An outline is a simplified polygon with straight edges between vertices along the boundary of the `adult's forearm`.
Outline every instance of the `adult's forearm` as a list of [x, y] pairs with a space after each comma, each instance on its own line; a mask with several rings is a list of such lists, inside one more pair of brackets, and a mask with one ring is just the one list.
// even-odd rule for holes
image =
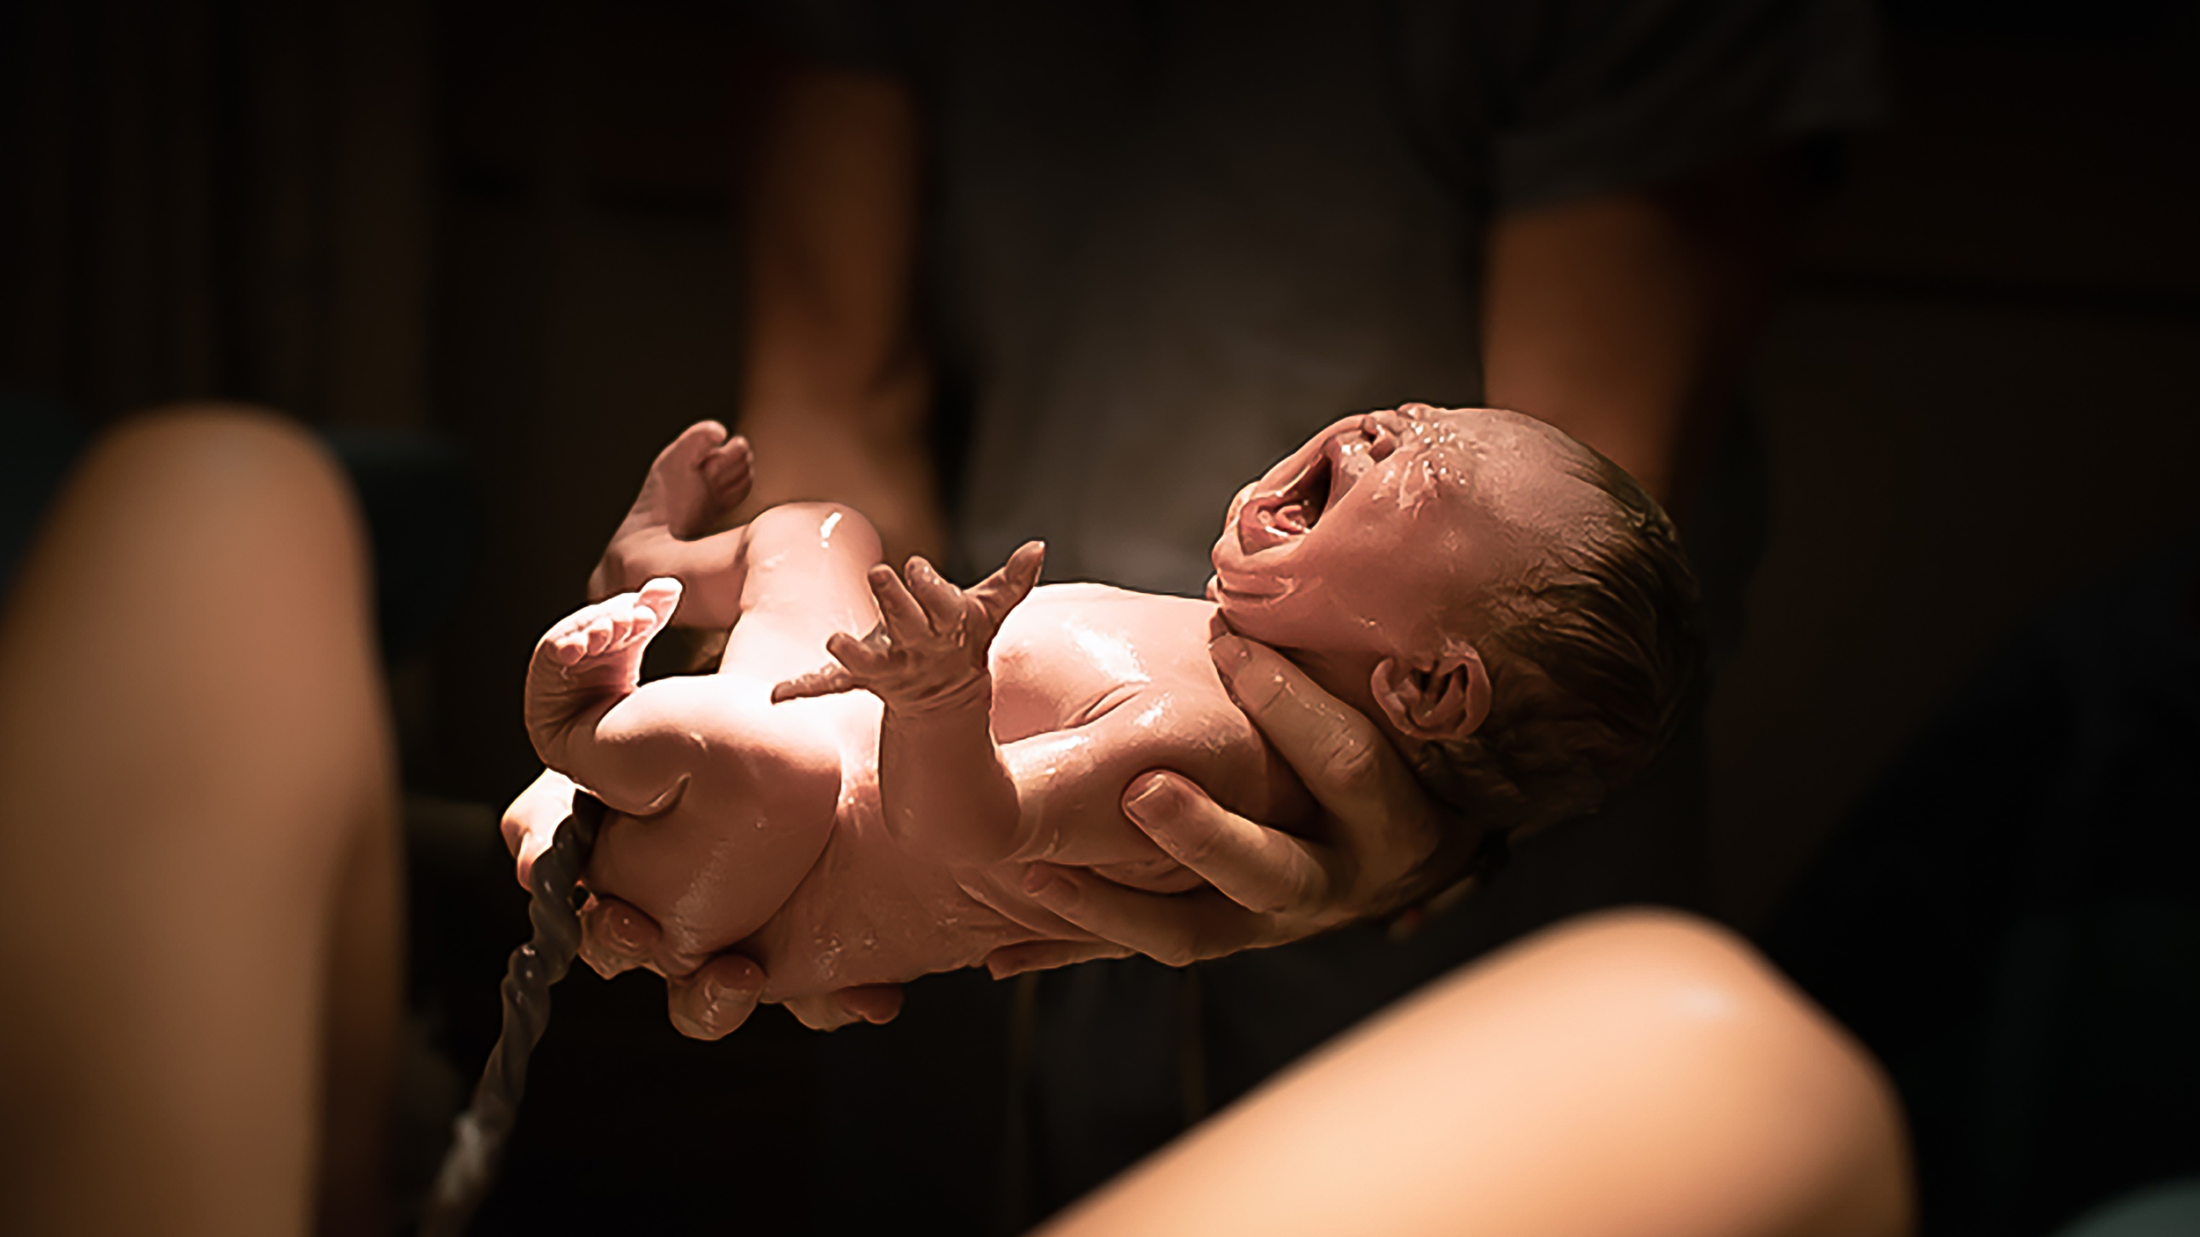
[[744, 413], [742, 429], [758, 452], [757, 481], [738, 518], [748, 518], [770, 507], [793, 501], [837, 501], [861, 511], [879, 532], [884, 560], [899, 565], [915, 553], [940, 562], [946, 539], [936, 477], [921, 417], [910, 416], [907, 423], [866, 414], [861, 406], [840, 405], [831, 407], [756, 409]]
[[1718, 422], [1731, 401], [1773, 289], [1796, 199], [1784, 163], [1765, 159], [1719, 169], [1682, 182], [1507, 214], [1492, 228], [1485, 281], [1484, 364], [1487, 401], [1548, 420], [1615, 460], [1666, 505], [1684, 511]]
[[763, 137], [748, 221], [748, 308], [741, 428], [758, 450], [757, 478], [748, 510], [793, 500], [840, 500], [864, 512], [880, 530], [891, 560], [919, 552], [936, 558], [943, 539], [928, 438], [931, 384], [913, 324], [912, 293], [918, 216], [919, 142], [916, 108], [905, 84], [885, 75], [800, 68], [785, 75]]

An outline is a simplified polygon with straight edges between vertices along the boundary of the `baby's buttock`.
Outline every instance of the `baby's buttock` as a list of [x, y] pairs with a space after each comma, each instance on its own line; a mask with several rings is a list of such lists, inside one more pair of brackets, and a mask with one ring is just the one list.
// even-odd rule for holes
[[859, 984], [904, 982], [922, 975], [977, 965], [995, 948], [1031, 939], [1036, 935], [973, 897], [946, 866], [911, 855], [885, 831], [874, 779], [863, 778], [845, 789], [823, 852], [777, 914], [737, 948], [763, 965], [767, 975], [766, 1000], [779, 1001]]
[[705, 956], [757, 932], [784, 904], [814, 867], [833, 833], [844, 778], [834, 710], [811, 707], [824, 701], [773, 707], [765, 696], [723, 676], [698, 676], [646, 685], [693, 744], [694, 757], [676, 772], [682, 787], [667, 809], [643, 818], [615, 815], [606, 822], [588, 871], [590, 888], [631, 902], [663, 925], [668, 946], [683, 956]]

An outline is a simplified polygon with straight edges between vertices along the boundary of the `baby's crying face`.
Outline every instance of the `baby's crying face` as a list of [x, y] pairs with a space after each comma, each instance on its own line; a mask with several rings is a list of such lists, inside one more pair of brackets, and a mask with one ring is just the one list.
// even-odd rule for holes
[[1440, 646], [1490, 590], [1525, 573], [1540, 552], [1545, 513], [1514, 510], [1523, 503], [1564, 506], [1593, 499], [1593, 488], [1570, 478], [1564, 438], [1529, 418], [1505, 411], [1410, 406], [1347, 417], [1328, 427], [1235, 497], [1211, 557], [1216, 571], [1208, 591], [1232, 630], [1280, 648], [1401, 657]]

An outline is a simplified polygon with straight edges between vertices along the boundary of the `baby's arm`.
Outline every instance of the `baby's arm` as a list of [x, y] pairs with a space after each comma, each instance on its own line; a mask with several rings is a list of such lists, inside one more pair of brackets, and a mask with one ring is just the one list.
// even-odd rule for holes
[[677, 579], [658, 579], [639, 590], [582, 609], [553, 627], [537, 644], [527, 675], [525, 715], [529, 736], [542, 762], [624, 814], [647, 815], [668, 805], [683, 788], [693, 764], [694, 745], [678, 743], [677, 727], [667, 729], [635, 695], [642, 652], [679, 605], [682, 589]]
[[1113, 882], [1156, 893], [1176, 893], [1206, 884], [1201, 875], [1177, 861], [1126, 816], [1122, 804], [1127, 786], [1145, 774], [1166, 769], [1192, 781], [1249, 817], [1285, 831], [1303, 828], [1312, 816], [1312, 802], [1301, 784], [1217, 686], [1210, 692], [1150, 684], [1079, 727], [1026, 738], [1008, 746], [1006, 757], [1020, 794], [1020, 833], [1012, 857], [1019, 864], [1035, 862], [1086, 869]]
[[826, 644], [839, 665], [778, 686], [773, 701], [836, 693], [860, 687], [878, 695], [885, 705], [880, 742], [880, 796], [888, 827], [906, 844], [945, 863], [990, 863], [1005, 858], [1015, 844], [1019, 814], [1017, 786], [991, 733], [992, 688], [987, 653], [1004, 617], [1035, 585], [1044, 552], [1036, 541], [1019, 549], [1001, 569], [967, 593], [944, 580], [920, 557], [909, 561], [907, 585], [883, 564], [868, 575], [882, 615], [881, 624], [863, 638], [837, 633]]

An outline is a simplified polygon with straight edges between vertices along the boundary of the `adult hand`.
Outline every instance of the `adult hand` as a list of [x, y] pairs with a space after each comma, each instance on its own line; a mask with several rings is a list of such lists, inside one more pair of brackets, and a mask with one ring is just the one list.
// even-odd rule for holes
[[[682, 1034], [699, 1039], [717, 1039], [737, 1029], [755, 1009], [766, 983], [766, 973], [754, 960], [730, 951], [702, 959], [677, 954], [664, 946], [661, 926], [650, 916], [620, 899], [592, 893], [580, 911], [580, 958], [605, 979], [639, 967], [659, 974], [667, 982], [669, 1019]], [[548, 769], [505, 809], [500, 827], [524, 888], [536, 859], [549, 847], [557, 828], [570, 813], [574, 784], [562, 775]], [[805, 1026], [828, 1031], [857, 1021], [884, 1023], [898, 1014], [902, 997], [897, 985], [867, 985], [787, 1002], [788, 1008]]]
[[[1080, 869], [1034, 864], [1024, 887], [1047, 908], [1103, 939], [1172, 965], [1283, 943], [1398, 909], [1435, 888], [1453, 865], [1438, 858], [1466, 854], [1464, 830], [1422, 789], [1403, 759], [1368, 718], [1320, 688], [1277, 652], [1231, 634], [1213, 640], [1209, 648], [1226, 689], [1309, 788], [1323, 811], [1314, 837], [1297, 837], [1243, 818], [1217, 805], [1198, 785], [1174, 771], [1153, 771], [1133, 779], [1124, 792], [1123, 810], [1154, 842], [1213, 886], [1186, 894], [1158, 895], [1130, 889]], [[1095, 955], [1091, 946], [1033, 944], [988, 959], [996, 975], [1063, 965]]]

